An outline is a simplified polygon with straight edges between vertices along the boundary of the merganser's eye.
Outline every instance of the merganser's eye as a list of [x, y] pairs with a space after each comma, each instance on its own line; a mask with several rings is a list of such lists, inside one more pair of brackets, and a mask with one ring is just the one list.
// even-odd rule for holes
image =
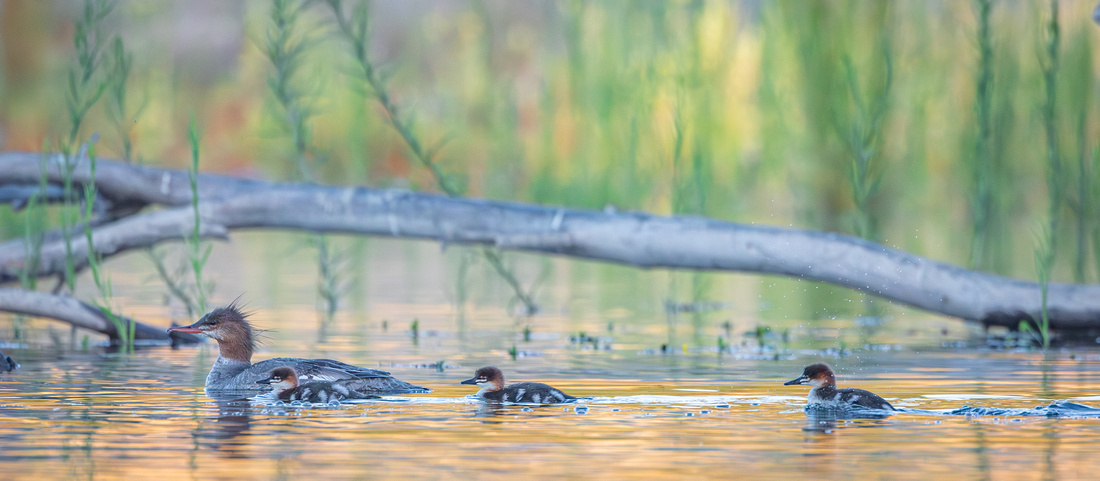
[[217, 321], [215, 320], [209, 320], [208, 323], [208, 325], [213, 326], [217, 324]]

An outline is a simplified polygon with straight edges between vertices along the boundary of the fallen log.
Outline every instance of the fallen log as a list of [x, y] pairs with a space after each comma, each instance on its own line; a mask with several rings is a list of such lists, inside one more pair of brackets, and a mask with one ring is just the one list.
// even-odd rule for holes
[[[689, 216], [660, 216], [641, 212], [593, 211], [478, 199], [458, 198], [399, 190], [254, 181], [204, 173], [199, 179], [201, 230], [205, 236], [225, 237], [233, 229], [269, 228], [427, 239], [444, 243], [484, 245], [502, 249], [555, 254], [649, 268], [738, 271], [793, 276], [843, 286], [925, 310], [990, 325], [1017, 327], [1020, 321], [1035, 322], [1040, 316], [1041, 304], [1039, 284], [959, 268], [847, 235], [798, 229], [741, 224]], [[186, 172], [99, 160], [95, 182], [98, 193], [117, 202], [157, 203], [169, 208], [134, 214], [93, 227], [94, 251], [104, 257], [170, 240], [181, 240], [194, 223]], [[1047, 310], [1052, 328], [1066, 330], [1100, 329], [1100, 285], [1053, 284], [1049, 285]], [[41, 170], [39, 153], [4, 153], [0, 155], [0, 186], [38, 184]], [[29, 255], [22, 238], [0, 243], [0, 282], [13, 282], [25, 267]], [[60, 275], [64, 268], [64, 245], [56, 236], [42, 244], [35, 276]], [[83, 236], [72, 240], [75, 260], [79, 266], [87, 263], [88, 245]], [[88, 182], [87, 166], [77, 166], [77, 182]], [[58, 172], [49, 168], [49, 182], [59, 182]]]
[[[65, 294], [54, 294], [17, 288], [0, 288], [0, 310], [25, 315], [50, 318], [66, 322], [74, 326], [107, 335], [113, 343], [118, 343], [122, 334], [100, 309]], [[175, 344], [200, 342], [200, 338], [194, 335], [177, 333], [168, 334], [165, 328], [148, 325], [120, 315], [120, 320], [127, 325], [134, 325], [134, 341], [159, 341]]]

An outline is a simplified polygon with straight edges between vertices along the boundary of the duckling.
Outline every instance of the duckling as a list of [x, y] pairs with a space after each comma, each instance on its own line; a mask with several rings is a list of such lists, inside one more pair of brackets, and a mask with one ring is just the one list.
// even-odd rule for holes
[[894, 411], [893, 406], [881, 397], [866, 390], [851, 388], [837, 389], [835, 375], [829, 366], [823, 363], [816, 363], [805, 367], [803, 372], [799, 377], [784, 383], [784, 385], [791, 385], [808, 384], [812, 386], [808, 396], [807, 407], [819, 406], [824, 407], [843, 407], [847, 406]]
[[300, 385], [298, 375], [293, 367], [285, 366], [274, 369], [267, 379], [256, 381], [257, 384], [270, 384], [273, 388], [273, 392], [280, 401], [301, 401], [315, 403], [328, 403], [333, 400], [340, 401], [363, 399], [378, 399], [378, 396], [361, 392], [366, 386], [363, 380], [355, 379], [348, 379], [332, 381], [315, 381]]
[[566, 394], [560, 390], [542, 383], [528, 382], [517, 383], [504, 387], [504, 375], [500, 369], [491, 366], [478, 369], [473, 378], [461, 382], [461, 384], [475, 385], [481, 388], [477, 393], [478, 397], [489, 402], [529, 403], [542, 404], [564, 403], [576, 401], [576, 397]]

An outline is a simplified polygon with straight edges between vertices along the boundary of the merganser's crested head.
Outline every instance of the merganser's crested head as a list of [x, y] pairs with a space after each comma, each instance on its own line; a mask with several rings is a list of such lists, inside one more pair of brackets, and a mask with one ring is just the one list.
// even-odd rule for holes
[[503, 389], [504, 385], [504, 377], [502, 371], [495, 367], [490, 366], [488, 367], [483, 367], [477, 370], [473, 378], [462, 381], [461, 384], [476, 385], [486, 391], [495, 391]]
[[253, 329], [246, 318], [248, 314], [240, 310], [235, 302], [227, 306], [214, 309], [194, 323], [188, 326], [168, 328], [168, 332], [176, 332], [202, 334], [215, 339], [219, 344], [220, 356], [249, 363], [256, 344], [256, 337]]
[[274, 392], [279, 393], [286, 391], [295, 389], [298, 384], [298, 379], [296, 371], [292, 368], [288, 367], [280, 367], [273, 370], [267, 379], [256, 381], [259, 384], [270, 384], [273, 388]]
[[805, 367], [803, 373], [799, 377], [784, 383], [784, 385], [790, 385], [809, 384], [815, 388], [819, 388], [828, 384], [835, 384], [835, 375], [828, 365], [821, 363], [816, 363]]

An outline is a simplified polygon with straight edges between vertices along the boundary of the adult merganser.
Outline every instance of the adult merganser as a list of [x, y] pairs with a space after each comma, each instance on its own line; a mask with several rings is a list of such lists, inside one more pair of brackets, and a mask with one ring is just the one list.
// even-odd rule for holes
[[495, 367], [484, 367], [477, 370], [473, 378], [462, 381], [461, 384], [476, 385], [481, 388], [476, 395], [486, 401], [495, 402], [530, 403], [546, 404], [572, 402], [577, 399], [573, 396], [567, 395], [560, 390], [542, 383], [528, 382], [517, 383], [504, 387], [504, 377], [502, 371]]
[[293, 368], [285, 366], [273, 370], [267, 379], [255, 381], [259, 384], [270, 384], [277, 399], [285, 401], [304, 401], [314, 403], [328, 403], [334, 400], [341, 401], [356, 399], [376, 399], [380, 396], [360, 392], [364, 379], [348, 379], [332, 381], [318, 381], [305, 384], [299, 384], [298, 375]]
[[809, 393], [807, 407], [843, 407], [848, 406], [895, 411], [892, 405], [879, 396], [866, 390], [851, 388], [837, 389], [834, 372], [825, 363], [816, 363], [805, 367], [803, 372], [799, 377], [784, 383], [786, 385], [811, 384], [812, 388]]
[[242, 391], [266, 389], [256, 381], [267, 379], [273, 369], [284, 366], [292, 367], [303, 382], [328, 381], [355, 379], [361, 382], [360, 392], [371, 394], [399, 394], [432, 392], [428, 389], [413, 385], [392, 377], [389, 372], [355, 366], [329, 359], [277, 358], [251, 363], [251, 358], [256, 346], [256, 338], [245, 314], [234, 304], [213, 310], [189, 326], [169, 328], [169, 332], [180, 332], [202, 334], [215, 339], [219, 346], [219, 355], [206, 379], [205, 388], [209, 391]]

